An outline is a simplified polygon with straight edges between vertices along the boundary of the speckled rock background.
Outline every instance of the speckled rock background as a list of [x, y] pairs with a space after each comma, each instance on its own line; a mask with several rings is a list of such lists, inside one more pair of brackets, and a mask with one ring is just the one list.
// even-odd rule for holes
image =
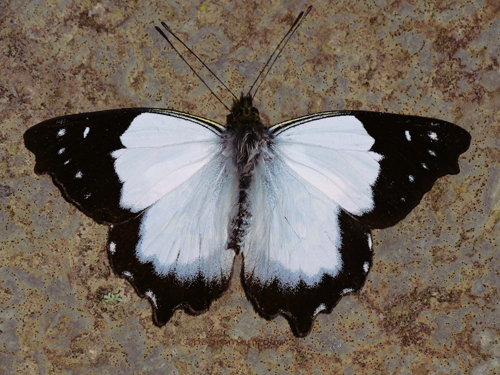
[[[393, 0], [285, 1], [193, 1], [1, 0], [0, 9], [0, 374], [264, 374], [268, 373], [403, 374], [500, 374], [499, 254], [500, 204], [499, 170], [500, 152], [500, 3], [496, 0]], [[126, 281], [112, 274], [105, 251], [107, 228], [93, 222], [64, 200], [48, 176], [39, 177], [33, 173], [34, 157], [23, 146], [22, 134], [29, 127], [45, 119], [73, 113], [134, 106], [174, 108], [225, 123], [226, 112], [153, 28], [165, 20], [236, 93], [248, 88], [271, 51], [299, 12], [311, 3], [314, 8], [260, 90], [256, 103], [268, 124], [315, 112], [336, 109], [362, 109], [435, 117], [454, 122], [471, 132], [473, 140], [470, 150], [460, 158], [461, 174], [440, 179], [418, 207], [394, 228], [374, 232], [374, 265], [361, 292], [344, 297], [331, 315], [319, 315], [308, 338], [294, 338], [284, 317], [268, 322], [257, 315], [245, 296], [238, 277], [234, 277], [229, 291], [205, 314], [195, 318], [179, 310], [164, 328], [153, 326], [149, 302], [140, 299]], [[106, 302], [106, 293], [120, 294], [120, 302]], [[230, 99], [220, 87], [217, 92]]]

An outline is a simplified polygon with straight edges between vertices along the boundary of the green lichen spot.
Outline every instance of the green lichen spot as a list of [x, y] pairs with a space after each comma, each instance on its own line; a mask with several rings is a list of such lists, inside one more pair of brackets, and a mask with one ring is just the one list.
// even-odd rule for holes
[[122, 301], [122, 299], [118, 293], [116, 294], [110, 292], [104, 295], [103, 298], [107, 303], [114, 303], [116, 304]]
[[209, 1], [204, 1], [206, 2], [203, 2], [199, 9], [200, 12], [205, 12], [207, 8], [208, 2]]

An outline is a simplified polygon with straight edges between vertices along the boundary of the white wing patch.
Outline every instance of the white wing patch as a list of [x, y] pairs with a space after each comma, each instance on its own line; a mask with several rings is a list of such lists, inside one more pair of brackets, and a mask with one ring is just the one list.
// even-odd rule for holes
[[120, 139], [125, 148], [114, 151], [112, 155], [115, 159], [115, 169], [118, 176], [123, 185], [120, 203], [122, 207], [127, 208], [134, 212], [138, 212], [149, 206], [186, 181], [204, 166], [218, 150], [220, 137], [210, 129], [195, 122], [178, 117], [152, 113], [143, 113], [135, 118], [128, 129], [124, 132]]
[[373, 195], [372, 188], [380, 172], [379, 162], [383, 157], [379, 154], [368, 150], [374, 145], [374, 139], [366, 131], [361, 122], [353, 116], [336, 116], [321, 118], [304, 123], [299, 126], [293, 126], [278, 135], [275, 140], [277, 153], [282, 156], [286, 164], [301, 177], [309, 182], [328, 198], [352, 214], [359, 215], [369, 211], [373, 208]]
[[228, 224], [237, 204], [238, 196], [238, 175], [232, 161], [218, 154], [189, 179], [167, 194], [145, 212], [140, 228], [139, 241], [136, 248], [136, 255], [142, 263], [152, 261], [157, 273], [162, 275], [175, 274], [179, 280], [186, 282], [196, 277], [199, 273], [211, 280], [229, 277], [235, 252], [227, 249], [229, 231]]
[[245, 277], [250, 278], [257, 278], [263, 285], [277, 279], [285, 288], [293, 288], [303, 281], [310, 286], [318, 283], [325, 272], [334, 277], [341, 270], [342, 262], [340, 251], [341, 235], [338, 220], [339, 206], [328, 198], [320, 191], [299, 176], [277, 155], [267, 162], [263, 159], [256, 168], [249, 196], [250, 205], [253, 216], [251, 228], [243, 243], [243, 253], [245, 261]]
[[157, 307], [157, 300], [156, 296], [151, 290], [147, 290], [145, 293], [146, 296], [149, 297], [153, 304], [156, 309]]

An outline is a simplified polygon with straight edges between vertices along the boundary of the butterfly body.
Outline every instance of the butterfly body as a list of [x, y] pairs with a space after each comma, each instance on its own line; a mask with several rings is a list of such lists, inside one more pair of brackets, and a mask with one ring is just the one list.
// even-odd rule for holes
[[270, 157], [269, 149], [271, 146], [273, 136], [267, 127], [263, 124], [258, 111], [253, 105], [251, 97], [242, 95], [240, 100], [235, 100], [230, 113], [227, 117], [227, 122], [226, 129], [221, 135], [225, 155], [230, 155], [238, 172], [239, 190], [237, 206], [234, 217], [231, 221], [231, 236], [228, 247], [238, 252], [248, 229], [251, 219], [251, 214], [248, 199], [248, 190], [251, 184], [253, 171], [262, 158]]

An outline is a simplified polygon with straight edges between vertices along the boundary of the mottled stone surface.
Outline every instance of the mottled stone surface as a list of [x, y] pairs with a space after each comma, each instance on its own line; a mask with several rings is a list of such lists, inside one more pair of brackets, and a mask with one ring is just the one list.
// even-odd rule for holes
[[[84, 0], [1, 0], [0, 11], [0, 374], [190, 374], [319, 373], [356, 374], [500, 374], [499, 254], [500, 204], [500, 71], [500, 3], [496, 0], [442, 0], [240, 1], [205, 2]], [[311, 3], [315, 7], [283, 54], [259, 92], [257, 103], [264, 120], [270, 124], [318, 111], [336, 109], [362, 109], [436, 117], [459, 124], [473, 134], [471, 149], [460, 158], [461, 174], [440, 179], [415, 210], [396, 227], [374, 233], [374, 263], [365, 286], [359, 293], [344, 297], [331, 315], [320, 315], [306, 339], [294, 338], [284, 317], [270, 322], [259, 317], [246, 299], [238, 277], [233, 278], [230, 290], [205, 314], [194, 318], [179, 310], [161, 330], [152, 324], [150, 303], [139, 298], [129, 284], [112, 273], [105, 251], [107, 228], [96, 224], [66, 202], [47, 176], [39, 177], [33, 173], [34, 157], [23, 147], [22, 134], [27, 128], [47, 118], [79, 112], [138, 106], [175, 108], [224, 123], [226, 111], [152, 28], [164, 19], [236, 93], [247, 89], [273, 48], [299, 12]], [[104, 294], [120, 293], [121, 302], [107, 303]], [[229, 100], [221, 88], [216, 91]]]

